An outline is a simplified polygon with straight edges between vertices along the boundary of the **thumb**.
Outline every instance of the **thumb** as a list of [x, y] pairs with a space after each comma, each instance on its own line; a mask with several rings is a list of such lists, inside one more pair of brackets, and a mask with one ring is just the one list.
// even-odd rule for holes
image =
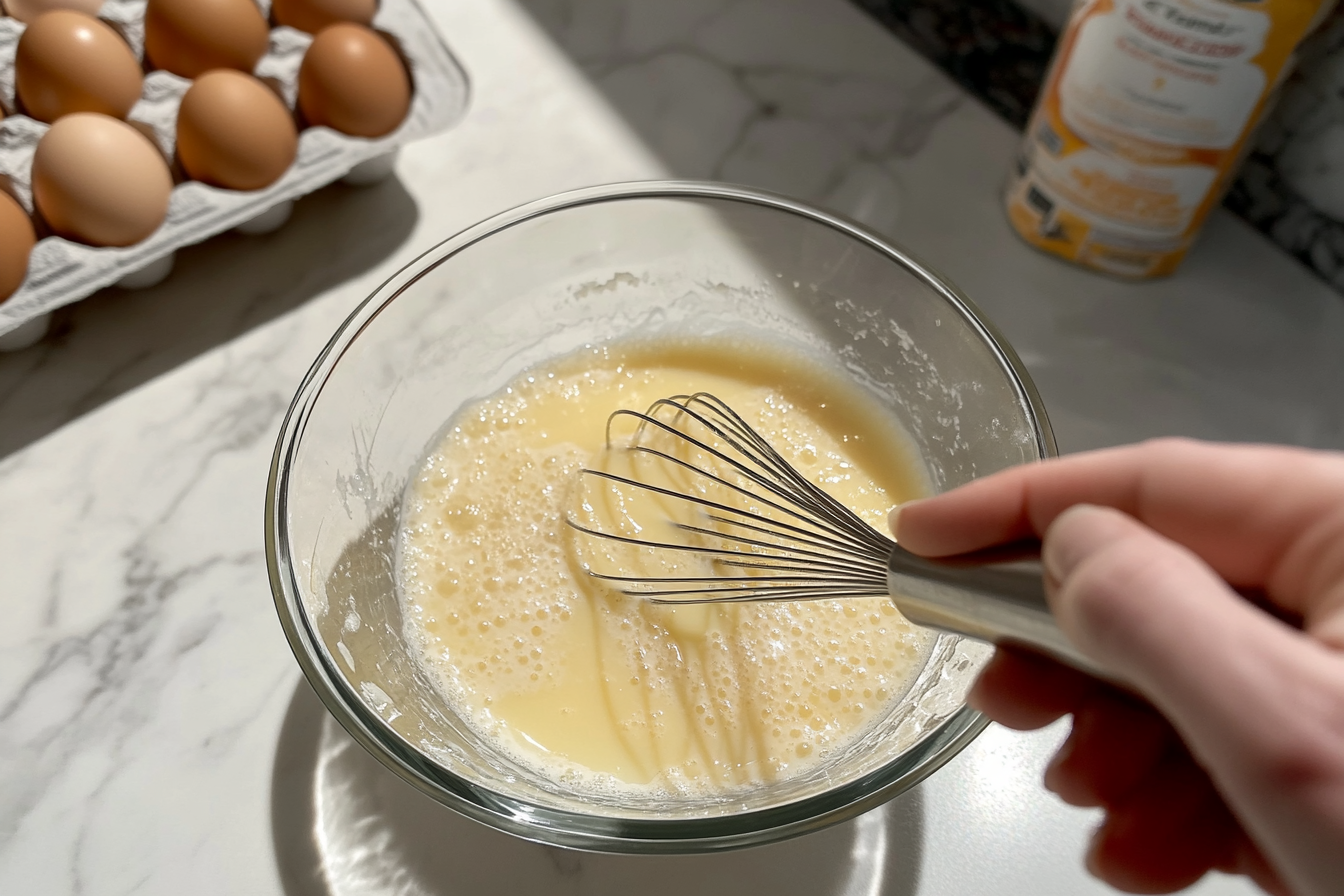
[[[1082, 650], [1142, 690], [1162, 708], [1177, 711], [1213, 709], [1225, 703], [1236, 720], [1245, 715], [1246, 700], [1260, 693], [1267, 666], [1292, 665], [1312, 641], [1249, 604], [1192, 552], [1115, 509], [1080, 504], [1062, 513], [1045, 533], [1042, 556], [1052, 608], [1062, 629]], [[1265, 694], [1266, 699], [1281, 700], [1281, 695]]]
[[1083, 651], [1142, 692], [1170, 720], [1254, 838], [1281, 870], [1308, 868], [1320, 862], [1321, 853], [1311, 848], [1326, 829], [1339, 834], [1341, 818], [1321, 818], [1320, 788], [1344, 789], [1339, 727], [1344, 716], [1344, 665], [1320, 644], [1255, 608], [1233, 591], [1195, 554], [1116, 510], [1080, 504], [1058, 516], [1046, 534], [1042, 551], [1052, 608], [1062, 629]]

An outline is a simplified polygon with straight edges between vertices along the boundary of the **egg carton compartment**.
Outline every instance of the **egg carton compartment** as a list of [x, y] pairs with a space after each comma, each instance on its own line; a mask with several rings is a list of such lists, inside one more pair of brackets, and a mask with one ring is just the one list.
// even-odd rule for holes
[[[405, 120], [391, 133], [376, 140], [349, 136], [320, 125], [300, 129], [296, 161], [279, 180], [264, 189], [242, 193], [187, 180], [174, 165], [175, 183], [164, 223], [145, 240], [124, 248], [93, 247], [55, 236], [41, 236], [31, 254], [26, 280], [12, 296], [0, 302], [0, 335], [161, 262], [174, 251], [258, 218], [280, 205], [342, 178], [362, 163], [392, 154], [403, 143], [451, 128], [465, 113], [469, 95], [468, 78], [416, 0], [382, 0], [371, 26], [388, 38], [406, 64], [412, 85], [411, 106]], [[33, 216], [30, 173], [33, 154], [48, 125], [18, 112], [14, 92], [14, 54], [25, 25], [11, 18], [0, 18], [0, 102], [7, 115], [0, 123], [0, 175], [12, 196]], [[170, 163], [174, 160], [177, 110], [191, 81], [158, 69], [145, 74], [143, 93], [126, 120], [151, 136]], [[286, 26], [272, 27], [268, 51], [252, 73], [275, 87], [292, 113], [296, 102], [298, 71], [312, 36]], [[144, 0], [106, 0], [98, 16], [121, 33], [142, 63]], [[260, 0], [261, 12], [269, 17], [269, 0]]]

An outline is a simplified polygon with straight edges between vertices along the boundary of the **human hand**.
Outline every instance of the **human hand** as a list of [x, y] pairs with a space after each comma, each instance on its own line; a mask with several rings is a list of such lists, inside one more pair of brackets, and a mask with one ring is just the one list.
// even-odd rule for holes
[[[1134, 688], [1131, 694], [1027, 651], [1000, 648], [971, 693], [971, 703], [1007, 727], [1031, 730], [1072, 713], [1074, 729], [1046, 771], [1046, 784], [1069, 803], [1106, 810], [1087, 857], [1089, 870], [1117, 888], [1133, 892], [1168, 892], [1188, 886], [1211, 868], [1246, 874], [1270, 892], [1314, 896], [1344, 892], [1344, 455], [1278, 447], [1216, 445], [1178, 440], [1163, 440], [1016, 467], [934, 498], [904, 504], [892, 520], [898, 542], [926, 557], [956, 554], [1031, 537], [1042, 537], [1047, 590], [1058, 624], [1080, 649]], [[1263, 592], [1270, 615], [1232, 589]], [[1301, 619], [1301, 630], [1274, 617]]]

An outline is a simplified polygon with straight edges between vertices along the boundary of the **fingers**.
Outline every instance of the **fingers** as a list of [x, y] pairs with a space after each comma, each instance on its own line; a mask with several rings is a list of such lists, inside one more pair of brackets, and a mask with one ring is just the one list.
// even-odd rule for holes
[[1001, 724], [1019, 730], [1040, 728], [1069, 713], [1074, 716], [1072, 731], [1046, 772], [1046, 786], [1074, 806], [1105, 806], [1122, 798], [1148, 774], [1167, 751], [1180, 742], [1168, 723], [1149, 705], [1073, 669], [1036, 654], [1013, 648], [999, 648], [980, 676], [968, 697], [968, 703]]
[[1072, 805], [1105, 807], [1108, 816], [1094, 836], [1087, 861], [1094, 874], [1127, 892], [1162, 893], [1183, 889], [1212, 868], [1246, 874], [1272, 893], [1282, 889], [1276, 875], [1230, 814], [1205, 773], [1193, 760], [1168, 723], [1148, 704], [1039, 655], [1013, 648], [999, 648], [974, 688], [970, 702], [999, 722], [1014, 727], [1040, 727], [1069, 712], [1074, 715], [1072, 731], [1045, 773], [1047, 786]]
[[[1266, 585], [1282, 593], [1290, 608], [1300, 612], [1313, 575], [1327, 566], [1332, 573], [1344, 570], [1344, 557], [1335, 549], [1344, 530], [1344, 456], [1282, 447], [1213, 445], [1181, 440], [1162, 440], [1017, 467], [971, 483], [940, 496], [902, 505], [893, 523], [897, 541], [914, 552], [930, 556], [960, 553], [1019, 539], [1042, 536], [1054, 519], [1071, 505], [1087, 503], [1117, 508], [1200, 554], [1223, 578], [1238, 585]], [[1316, 548], [1288, 557], [1295, 545], [1315, 544]]]
[[1229, 862], [1215, 866], [1215, 870], [1231, 874], [1244, 875], [1272, 896], [1292, 896], [1282, 879], [1269, 863], [1259, 848], [1243, 831], [1234, 841]]
[[1086, 694], [1099, 686], [1096, 681], [1089, 676], [1035, 653], [1001, 646], [980, 674], [967, 699], [968, 704], [1009, 728], [1024, 730], [1040, 728], [1077, 709]]
[[1183, 750], [1173, 750], [1156, 766], [1139, 787], [1123, 799], [1109, 806], [1104, 822], [1095, 833], [1086, 860], [1092, 873], [1119, 889], [1136, 893], [1168, 893], [1190, 886], [1211, 869], [1231, 862], [1241, 831], [1208, 778]]
[[1344, 855], [1336, 848], [1344, 839], [1344, 661], [1314, 640], [1255, 609], [1228, 588], [1210, 568], [1190, 552], [1114, 510], [1079, 505], [1058, 516], [1046, 535], [1043, 552], [1053, 611], [1066, 634], [1089, 655], [1139, 689], [1168, 718], [1276, 868], [1301, 892], [1318, 892], [1322, 881], [1344, 879]]
[[[1034, 536], [1044, 537], [1043, 553], [1053, 613], [1072, 642], [1142, 694], [1168, 719], [1261, 852], [1247, 851], [1226, 811], [1199, 788], [1183, 789], [1161, 759], [1148, 777], [1137, 760], [1112, 790], [1098, 785], [1095, 766], [1117, 765], [1124, 758], [1081, 746], [1106, 740], [1084, 726], [1051, 771], [1051, 783], [1076, 802], [1102, 802], [1111, 812], [1092, 859], [1099, 872], [1128, 890], [1170, 889], [1211, 865], [1245, 867], [1273, 884], [1277, 868], [1285, 888], [1301, 894], [1336, 893], [1344, 873], [1344, 678], [1344, 659], [1324, 644], [1344, 645], [1344, 457], [1281, 448], [1213, 446], [1166, 441], [1023, 467], [900, 509], [892, 528], [907, 549], [932, 556], [959, 553]], [[1028, 726], [1055, 718], [1071, 700], [1085, 706], [1089, 693], [1042, 686], [1023, 665], [998, 667], [976, 690], [976, 701], [1013, 724]], [[1232, 591], [1227, 585], [1263, 586], [1276, 605], [1302, 615], [1312, 638], [1275, 620]], [[1182, 855], [1168, 851], [1182, 825], [1211, 832]], [[1026, 697], [1013, 701], [1008, 684], [1015, 678], [1027, 683]], [[1134, 820], [1155, 813], [1164, 821], [1146, 828]], [[1148, 786], [1169, 776], [1166, 788]]]
[[1114, 806], [1125, 800], [1148, 779], [1167, 754], [1184, 748], [1168, 723], [1150, 706], [1108, 687], [1097, 687], [1088, 693], [1075, 710], [1072, 731], [1048, 767], [1045, 778], [1046, 786], [1070, 804], [1080, 806]]
[[[1291, 663], [1304, 651], [1319, 653], [1322, 648], [1247, 604], [1192, 553], [1115, 510], [1079, 505], [1059, 516], [1045, 537], [1042, 557], [1052, 609], [1061, 627], [1084, 651], [1135, 685], [1166, 710], [1201, 704], [1215, 698], [1230, 703], [1228, 709], [1243, 710], [1247, 699], [1262, 692], [1263, 668], [1259, 663], [1273, 658], [1276, 664]], [[1236, 684], [1244, 684], [1248, 690], [1234, 691]]]
[[1105, 807], [1108, 816], [1094, 837], [1087, 862], [1094, 874], [1128, 892], [1162, 893], [1185, 888], [1213, 867], [1257, 873], [1259, 879], [1274, 880], [1265, 863], [1252, 861], [1258, 856], [1217, 796], [1205, 772], [1195, 764], [1169, 725], [1148, 704], [1044, 657], [1011, 648], [1000, 648], [973, 689], [971, 703], [1010, 727], [1040, 727], [1069, 712], [1074, 715], [1072, 731], [1046, 772], [1046, 786], [1072, 805]]

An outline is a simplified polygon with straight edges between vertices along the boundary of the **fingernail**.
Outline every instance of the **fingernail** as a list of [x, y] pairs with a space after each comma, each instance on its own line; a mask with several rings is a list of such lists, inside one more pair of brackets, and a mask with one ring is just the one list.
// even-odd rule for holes
[[893, 536], [899, 540], [898, 532], [900, 515], [903, 509], [926, 499], [913, 499], [896, 506], [890, 511], [888, 519], [889, 528]]
[[1102, 518], [1108, 517], [1111, 511], [1092, 505], [1080, 504], [1069, 508], [1058, 516], [1047, 529], [1043, 542], [1041, 558], [1047, 584], [1052, 587], [1057, 587], [1079, 563], [1093, 552], [1104, 537], [1095, 524]]

